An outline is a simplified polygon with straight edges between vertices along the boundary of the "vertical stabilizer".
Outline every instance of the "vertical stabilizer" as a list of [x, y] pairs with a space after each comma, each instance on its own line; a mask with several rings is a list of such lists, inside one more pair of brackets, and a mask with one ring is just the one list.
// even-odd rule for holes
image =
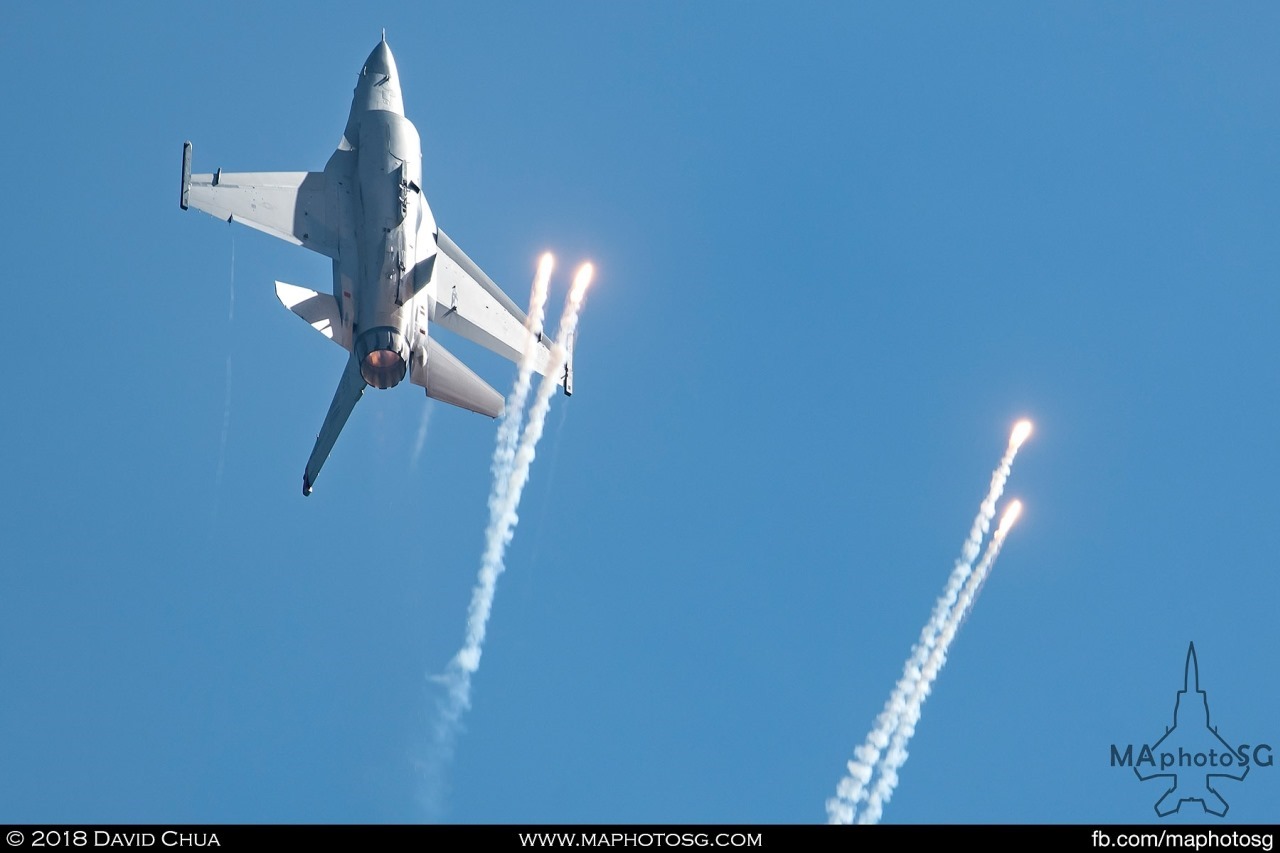
[[335, 443], [337, 438], [362, 394], [366, 385], [355, 357], [349, 359], [304, 471], [303, 495], [311, 494], [313, 484]]

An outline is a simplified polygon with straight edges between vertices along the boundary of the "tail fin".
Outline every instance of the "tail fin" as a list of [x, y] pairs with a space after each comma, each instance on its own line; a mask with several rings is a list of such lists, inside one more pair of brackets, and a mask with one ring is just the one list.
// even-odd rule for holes
[[315, 479], [331, 451], [338, 436], [363, 393], [366, 385], [354, 356], [349, 359], [304, 471], [303, 494], [310, 496]]
[[500, 416], [504, 409], [503, 397], [433, 338], [427, 338], [425, 350], [414, 352], [410, 377], [412, 383], [425, 388], [428, 397], [494, 418]]

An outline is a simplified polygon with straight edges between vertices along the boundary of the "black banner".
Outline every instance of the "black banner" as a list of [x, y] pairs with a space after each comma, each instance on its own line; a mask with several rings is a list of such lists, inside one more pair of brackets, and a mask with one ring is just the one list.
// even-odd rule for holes
[[898, 826], [750, 825], [428, 825], [123, 825], [101, 824], [69, 825], [0, 825], [8, 850], [110, 848], [239, 850], [252, 847], [307, 844], [401, 846], [422, 845], [482, 845], [498, 849], [643, 848], [783, 849], [803, 845], [805, 849], [857, 850], [898, 848], [907, 843], [957, 842], [1055, 845], [1073, 849], [1169, 848], [1194, 851], [1224, 849], [1272, 851], [1274, 826], [1172, 825], [930, 825]]

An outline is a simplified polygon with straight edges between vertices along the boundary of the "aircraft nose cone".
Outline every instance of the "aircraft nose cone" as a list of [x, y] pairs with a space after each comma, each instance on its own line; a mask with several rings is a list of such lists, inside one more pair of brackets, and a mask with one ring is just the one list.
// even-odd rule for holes
[[378, 44], [371, 53], [365, 63], [365, 70], [367, 74], [395, 75], [395, 63], [394, 58], [387, 44], [384, 40]]
[[369, 55], [358, 77], [352, 104], [352, 117], [343, 136], [351, 142], [358, 134], [356, 115], [368, 111], [387, 111], [403, 115], [403, 100], [394, 56], [385, 41], [380, 41]]

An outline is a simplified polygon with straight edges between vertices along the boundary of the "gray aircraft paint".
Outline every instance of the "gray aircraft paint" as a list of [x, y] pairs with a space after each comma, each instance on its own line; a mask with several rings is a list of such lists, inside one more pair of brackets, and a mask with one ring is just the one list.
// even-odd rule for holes
[[[349, 351], [350, 356], [304, 472], [303, 493], [307, 495], [366, 385], [382, 389], [397, 386], [406, 376], [436, 399], [495, 418], [503, 412], [503, 397], [427, 333], [431, 323], [465, 337], [515, 362], [532, 345], [534, 370], [543, 375], [551, 366], [549, 338], [530, 339], [524, 312], [440, 229], [422, 192], [422, 157], [418, 130], [404, 115], [402, 91], [394, 58], [384, 39], [376, 46], [362, 67], [341, 141], [322, 172], [268, 172], [191, 174], [191, 143], [184, 146], [181, 206], [198, 208], [218, 218], [241, 223], [330, 257], [333, 265], [332, 295], [276, 281], [279, 301], [321, 333]], [[571, 359], [556, 378], [569, 392], [572, 375]]]

